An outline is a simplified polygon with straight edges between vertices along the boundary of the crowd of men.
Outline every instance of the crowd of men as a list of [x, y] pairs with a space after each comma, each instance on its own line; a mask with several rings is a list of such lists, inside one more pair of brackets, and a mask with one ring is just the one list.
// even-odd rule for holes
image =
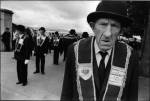
[[[22, 25], [17, 25], [14, 33], [13, 34], [13, 42], [14, 56], [13, 58], [17, 60], [17, 70], [18, 82], [15, 84], [21, 84], [24, 86], [26, 86], [28, 81], [27, 78], [27, 71], [29, 60], [31, 56], [35, 56], [35, 64], [36, 68], [34, 72], [33, 72], [34, 74], [41, 73], [43, 76], [45, 73], [45, 56], [46, 58], [47, 54], [51, 54], [53, 49], [53, 63], [54, 65], [58, 65], [59, 63], [59, 56], [63, 54], [64, 54], [63, 61], [67, 60], [66, 59], [68, 46], [79, 40], [84, 38], [88, 38], [89, 36], [87, 32], [83, 32], [83, 34], [81, 38], [79, 37], [74, 29], [71, 29], [67, 35], [60, 35], [58, 31], [57, 31], [53, 33], [48, 33], [50, 34], [46, 35], [46, 30], [44, 27], [40, 27], [37, 31], [33, 31], [33, 30]], [[24, 67], [24, 69], [21, 68]]]

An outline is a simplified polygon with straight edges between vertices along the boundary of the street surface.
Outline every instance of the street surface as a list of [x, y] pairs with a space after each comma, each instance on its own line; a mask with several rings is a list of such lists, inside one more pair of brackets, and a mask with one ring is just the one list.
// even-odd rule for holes
[[[60, 98], [64, 73], [64, 69], [65, 63], [61, 60], [63, 60], [63, 56], [60, 57], [59, 61], [59, 65], [53, 65], [53, 53], [47, 55], [46, 57], [45, 72], [46, 73], [45, 75], [39, 74], [33, 74], [33, 73], [35, 70], [35, 56], [31, 57], [28, 67], [28, 86], [16, 85], [17, 79], [16, 66], [16, 62], [13, 58], [12, 60], [13, 54], [13, 52], [1, 52], [1, 100], [59, 100]], [[150, 91], [149, 82], [150, 78], [139, 77], [139, 101], [149, 101], [149, 89]]]

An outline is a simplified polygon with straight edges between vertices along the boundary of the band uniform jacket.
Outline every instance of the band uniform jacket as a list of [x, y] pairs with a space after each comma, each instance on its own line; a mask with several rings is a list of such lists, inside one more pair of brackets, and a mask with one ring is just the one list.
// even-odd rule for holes
[[[29, 38], [27, 35], [23, 35], [24, 38], [25, 36], [24, 42], [23, 40], [23, 44], [20, 50], [21, 51], [16, 51], [15, 49], [14, 56], [16, 60], [18, 60], [25, 61], [23, 60], [28, 59], [29, 61], [30, 55], [30, 46], [31, 48], [29, 41], [30, 43]], [[19, 43], [19, 38], [16, 42], [16, 49]]]
[[48, 49], [49, 41], [48, 37], [46, 37], [44, 42], [39, 46], [37, 43], [37, 36], [35, 39], [35, 44], [34, 48], [35, 54], [33, 55], [38, 55], [47, 54], [48, 53]]
[[[76, 46], [73, 43], [68, 49], [67, 59], [65, 69], [64, 79], [63, 83], [61, 96], [60, 100], [63, 101], [79, 101], [79, 97], [77, 89], [76, 75], [75, 58], [74, 46]], [[123, 94], [121, 100], [122, 101], [137, 101], [138, 95], [138, 57], [137, 52], [132, 52], [132, 55], [131, 55], [128, 67], [128, 72], [126, 82], [125, 89], [124, 87]], [[102, 88], [101, 84], [98, 81], [97, 83], [98, 73], [97, 75], [96, 70], [93, 70], [93, 71], [95, 81], [96, 91], [96, 95], [97, 101], [102, 101], [102, 98], [99, 98], [99, 93], [100, 91], [96, 88]], [[94, 50], [93, 52], [93, 69], [96, 67], [97, 69], [98, 67], [96, 63], [95, 52]], [[111, 59], [110, 57], [106, 67], [107, 68], [111, 66]], [[93, 46], [93, 51], [94, 49], [94, 47]], [[84, 40], [89, 40], [87, 39], [86, 39]], [[109, 73], [108, 71], [107, 73]], [[99, 85], [96, 85], [97, 84]]]

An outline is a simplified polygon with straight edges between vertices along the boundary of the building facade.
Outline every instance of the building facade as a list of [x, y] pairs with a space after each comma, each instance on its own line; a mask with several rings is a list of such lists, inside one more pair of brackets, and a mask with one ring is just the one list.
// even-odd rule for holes
[[[5, 30], [6, 26], [7, 27], [11, 30], [10, 31], [12, 35], [12, 20], [13, 12], [10, 10], [4, 9], [0, 9], [0, 15], [1, 13], [0, 20], [1, 24], [0, 31], [0, 37], [2, 35]], [[0, 39], [1, 47], [0, 51], [3, 51], [4, 50], [4, 46], [2, 41]], [[11, 34], [10, 47], [11, 49], [12, 47], [12, 43], [11, 45], [12, 40], [12, 36]]]

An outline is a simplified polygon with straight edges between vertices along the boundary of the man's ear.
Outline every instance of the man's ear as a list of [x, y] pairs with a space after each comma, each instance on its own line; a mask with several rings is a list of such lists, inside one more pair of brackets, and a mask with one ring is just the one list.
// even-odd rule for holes
[[93, 22], [89, 22], [90, 27], [93, 29], [94, 29], [95, 23]]

